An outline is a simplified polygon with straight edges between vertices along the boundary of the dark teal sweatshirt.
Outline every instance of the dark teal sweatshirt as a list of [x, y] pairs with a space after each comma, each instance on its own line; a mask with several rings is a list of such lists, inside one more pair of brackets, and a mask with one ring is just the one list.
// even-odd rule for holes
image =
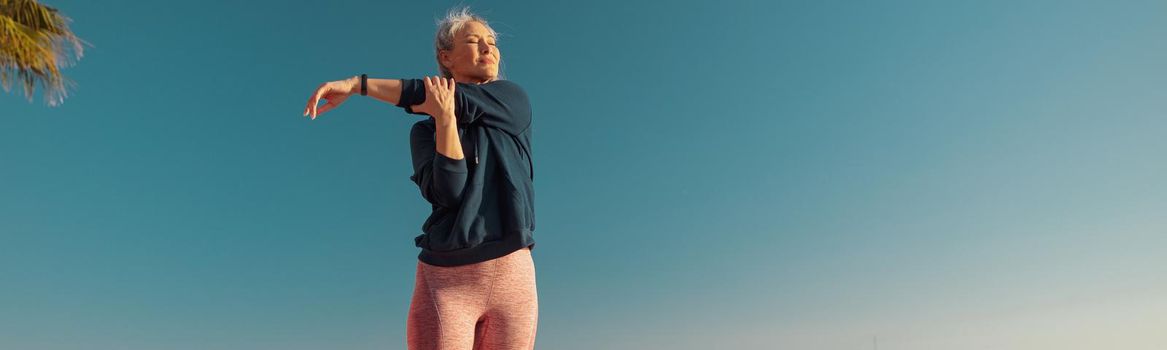
[[[533, 176], [533, 164], [531, 156], [532, 117], [528, 96], [520, 86], [505, 79], [482, 84], [457, 83], [455, 90], [455, 115], [464, 158], [455, 160], [436, 151], [434, 119], [430, 118], [414, 123], [410, 137], [414, 173], [409, 179], [417, 184], [424, 199], [432, 205], [432, 212], [422, 226], [422, 233], [415, 238], [415, 245], [422, 249], [418, 257], [423, 262], [438, 266], [457, 266], [487, 261], [535, 244], [533, 237], [535, 226]], [[397, 105], [410, 114], [425, 114], [411, 110], [411, 106], [421, 104], [427, 98], [424, 83], [421, 79], [402, 79], [401, 95]]]

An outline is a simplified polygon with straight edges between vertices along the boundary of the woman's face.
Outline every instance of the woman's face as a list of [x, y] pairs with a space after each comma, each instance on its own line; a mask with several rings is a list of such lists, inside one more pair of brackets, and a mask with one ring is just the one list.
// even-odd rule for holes
[[496, 39], [486, 26], [476, 21], [470, 21], [465, 23], [455, 36], [452, 51], [443, 51], [441, 56], [443, 63], [453, 75], [456, 81], [467, 83], [483, 83], [496, 80], [498, 75], [498, 64], [500, 60], [500, 53], [496, 45]]

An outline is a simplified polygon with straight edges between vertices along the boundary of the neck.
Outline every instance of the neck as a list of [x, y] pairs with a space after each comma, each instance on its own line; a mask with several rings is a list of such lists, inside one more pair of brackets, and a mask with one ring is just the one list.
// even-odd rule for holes
[[457, 82], [471, 84], [481, 84], [490, 82], [494, 80], [493, 78], [479, 77], [463, 76], [455, 75], [453, 79]]

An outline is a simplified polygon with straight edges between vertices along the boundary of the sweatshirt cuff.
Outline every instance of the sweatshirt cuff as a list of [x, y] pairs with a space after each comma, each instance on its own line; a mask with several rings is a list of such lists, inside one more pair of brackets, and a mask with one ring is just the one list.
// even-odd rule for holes
[[435, 168], [443, 171], [455, 173], [467, 173], [468, 169], [466, 159], [465, 157], [461, 159], [452, 159], [439, 152], [435, 152], [436, 155], [434, 161]]

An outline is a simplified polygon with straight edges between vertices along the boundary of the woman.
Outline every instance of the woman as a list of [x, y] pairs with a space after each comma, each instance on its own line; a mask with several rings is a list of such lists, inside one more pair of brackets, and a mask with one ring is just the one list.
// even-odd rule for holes
[[[419, 79], [368, 79], [361, 76], [322, 84], [309, 100], [303, 115], [314, 117], [339, 105], [356, 92], [401, 107], [408, 113], [431, 116], [412, 125], [411, 144], [414, 174], [410, 177], [433, 209], [414, 242], [420, 251], [407, 327], [408, 349], [533, 349], [539, 310], [532, 255], [534, 223], [533, 163], [531, 157], [531, 112], [527, 94], [517, 84], [499, 78], [500, 53], [496, 45], [496, 34], [485, 19], [464, 8], [451, 10], [439, 23], [435, 43], [436, 59], [442, 76]], [[317, 109], [319, 98], [328, 102]]]

